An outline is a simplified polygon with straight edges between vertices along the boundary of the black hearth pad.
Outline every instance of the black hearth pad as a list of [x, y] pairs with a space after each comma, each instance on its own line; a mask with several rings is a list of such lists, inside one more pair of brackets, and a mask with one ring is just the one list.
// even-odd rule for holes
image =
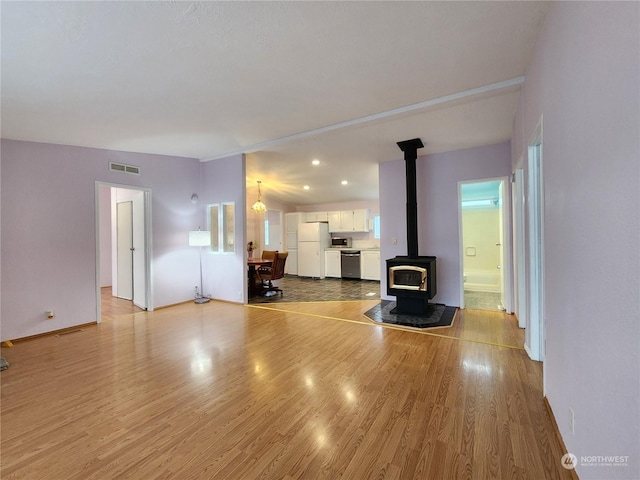
[[428, 316], [420, 316], [395, 313], [396, 302], [386, 300], [382, 300], [379, 304], [367, 311], [365, 315], [372, 320], [379, 323], [393, 324], [421, 328], [446, 327], [452, 325], [457, 308], [440, 304], [429, 304], [430, 310]]

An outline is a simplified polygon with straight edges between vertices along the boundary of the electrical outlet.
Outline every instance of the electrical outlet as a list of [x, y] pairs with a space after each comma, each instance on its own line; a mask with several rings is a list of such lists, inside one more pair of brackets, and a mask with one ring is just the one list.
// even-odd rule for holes
[[572, 434], [575, 434], [575, 415], [573, 410], [570, 406], [569, 408], [569, 421], [570, 429]]

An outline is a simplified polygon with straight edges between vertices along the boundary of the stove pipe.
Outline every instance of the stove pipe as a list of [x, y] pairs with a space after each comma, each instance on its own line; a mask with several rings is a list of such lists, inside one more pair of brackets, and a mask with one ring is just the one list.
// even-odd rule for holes
[[397, 142], [398, 147], [404, 152], [404, 157], [406, 165], [406, 203], [407, 237], [407, 255], [411, 258], [418, 258], [418, 228], [417, 205], [416, 180], [416, 169], [417, 149], [425, 147], [419, 138], [414, 139]]

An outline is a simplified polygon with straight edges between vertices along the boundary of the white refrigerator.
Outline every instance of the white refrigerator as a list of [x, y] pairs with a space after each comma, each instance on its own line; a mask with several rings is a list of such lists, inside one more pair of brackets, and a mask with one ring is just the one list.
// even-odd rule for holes
[[325, 278], [325, 271], [324, 252], [330, 245], [330, 236], [327, 223], [317, 222], [311, 223], [302, 223], [298, 225], [298, 276], [321, 278]]

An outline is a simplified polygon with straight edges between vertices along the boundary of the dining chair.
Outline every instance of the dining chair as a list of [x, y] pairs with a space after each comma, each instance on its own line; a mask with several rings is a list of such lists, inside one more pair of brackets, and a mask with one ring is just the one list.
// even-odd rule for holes
[[258, 277], [262, 283], [263, 289], [263, 294], [268, 296], [268, 292], [280, 292], [281, 296], [283, 295], [282, 289], [272, 284], [274, 280], [282, 279], [284, 277], [286, 260], [288, 256], [288, 252], [276, 252], [276, 253], [271, 266], [266, 265], [258, 267], [257, 272]]
[[276, 249], [276, 251], [264, 250], [262, 253], [261, 258], [264, 260], [273, 260], [278, 252]]

